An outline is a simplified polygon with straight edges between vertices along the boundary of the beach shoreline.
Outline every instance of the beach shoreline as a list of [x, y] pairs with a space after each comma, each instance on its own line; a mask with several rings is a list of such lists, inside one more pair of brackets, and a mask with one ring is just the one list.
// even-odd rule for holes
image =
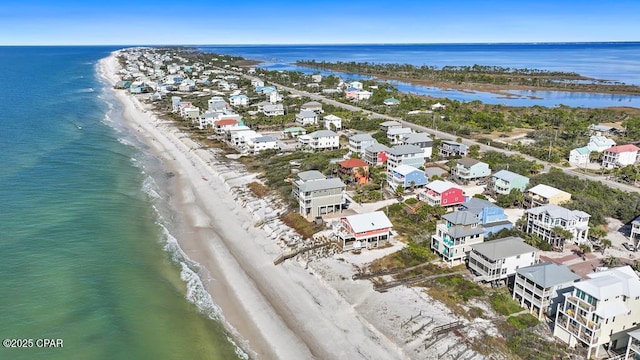
[[[117, 90], [112, 90], [124, 108], [124, 117], [131, 127], [159, 158], [167, 170], [175, 174], [171, 203], [178, 217], [179, 229], [175, 235], [182, 250], [190, 260], [200, 264], [206, 277], [203, 282], [214, 301], [221, 309], [226, 325], [250, 357], [262, 359], [307, 359], [311, 358], [392, 359], [415, 358], [416, 346], [407, 347], [404, 340], [395, 335], [401, 322], [427, 308], [428, 302], [423, 292], [415, 289], [401, 288], [382, 294], [374, 291], [369, 281], [344, 280], [352, 269], [349, 264], [329, 258], [304, 265], [291, 260], [275, 267], [272, 260], [283, 251], [269, 233], [255, 226], [268, 214], [271, 201], [256, 199], [241, 190], [254, 176], [232, 168], [217, 160], [211, 150], [204, 149], [168, 121], [162, 120], [134, 96]], [[115, 84], [119, 65], [115, 53], [99, 63], [101, 74], [111, 84]], [[452, 320], [447, 310], [439, 306], [436, 314], [439, 323]], [[338, 278], [335, 271], [345, 273]]]

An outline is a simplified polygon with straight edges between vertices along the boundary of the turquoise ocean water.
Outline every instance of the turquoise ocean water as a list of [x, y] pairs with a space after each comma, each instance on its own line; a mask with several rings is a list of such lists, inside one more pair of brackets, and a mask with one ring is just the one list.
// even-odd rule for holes
[[104, 88], [96, 73], [96, 62], [115, 49], [103, 47], [0, 47], [0, 220], [0, 338], [36, 339], [40, 338], [63, 339], [62, 349], [26, 348], [0, 348], [0, 359], [231, 359], [239, 357], [222, 324], [215, 320], [216, 310], [200, 287], [196, 265], [185, 262], [169, 234], [171, 214], [164, 200], [167, 196], [163, 191], [169, 181], [159, 164], [123, 126], [120, 106]]

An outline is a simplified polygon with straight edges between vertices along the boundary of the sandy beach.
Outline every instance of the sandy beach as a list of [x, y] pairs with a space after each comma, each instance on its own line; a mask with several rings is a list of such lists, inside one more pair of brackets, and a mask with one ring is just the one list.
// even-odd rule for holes
[[[254, 178], [241, 169], [218, 161], [212, 150], [203, 149], [168, 121], [160, 119], [135, 97], [123, 91], [113, 90], [123, 105], [125, 118], [131, 127], [162, 161], [167, 171], [175, 172], [172, 204], [180, 225], [175, 235], [181, 248], [188, 257], [202, 266], [207, 278], [202, 279], [214, 301], [221, 309], [227, 326], [250, 357], [261, 359], [376, 359], [434, 358], [459, 342], [455, 337], [425, 351], [423, 345], [428, 339], [428, 328], [458, 320], [442, 305], [434, 302], [419, 288], [396, 288], [386, 293], [375, 292], [370, 281], [351, 279], [354, 264], [366, 262], [368, 254], [353, 258], [352, 254], [336, 254], [333, 258], [319, 259], [304, 263], [289, 260], [275, 267], [272, 260], [283, 251], [274, 238], [276, 225], [260, 227], [255, 226], [274, 212], [270, 200], [252, 198], [245, 185]], [[117, 73], [119, 66], [115, 53], [99, 63], [101, 75], [112, 84], [119, 80]], [[420, 328], [425, 329], [416, 335], [412, 328]]]

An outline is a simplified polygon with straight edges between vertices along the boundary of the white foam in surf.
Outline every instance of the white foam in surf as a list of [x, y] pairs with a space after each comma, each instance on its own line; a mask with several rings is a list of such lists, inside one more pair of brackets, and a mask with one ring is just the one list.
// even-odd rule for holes
[[156, 199], [161, 198], [161, 197], [155, 189], [157, 186], [154, 179], [150, 176], [147, 176], [144, 180], [142, 186], [142, 190], [152, 199]]

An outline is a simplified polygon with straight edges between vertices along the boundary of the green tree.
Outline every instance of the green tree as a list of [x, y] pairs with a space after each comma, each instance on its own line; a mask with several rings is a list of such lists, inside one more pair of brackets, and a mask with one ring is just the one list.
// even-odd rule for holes
[[473, 144], [475, 145], [471, 145], [468, 150], [468, 156], [475, 159], [479, 159], [480, 155], [480, 146], [477, 144]]
[[569, 231], [559, 226], [555, 226], [552, 230], [554, 237], [552, 240], [552, 244], [554, 247], [564, 249], [565, 242], [573, 238], [573, 234]]
[[402, 196], [404, 194], [405, 188], [402, 184], [400, 184], [396, 187], [395, 192], [397, 196]]

